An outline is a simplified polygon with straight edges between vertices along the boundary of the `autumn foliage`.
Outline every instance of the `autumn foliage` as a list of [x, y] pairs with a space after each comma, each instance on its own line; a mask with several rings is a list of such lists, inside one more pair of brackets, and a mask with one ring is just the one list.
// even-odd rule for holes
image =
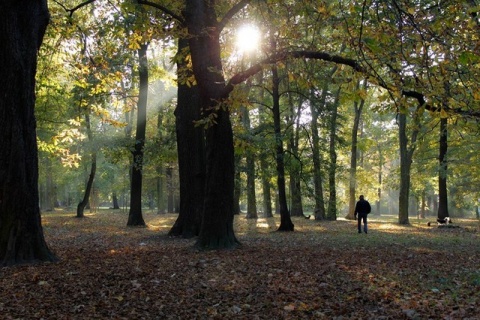
[[358, 234], [353, 221], [322, 222], [293, 217], [296, 232], [284, 233], [275, 231], [279, 224], [279, 218], [248, 220], [238, 215], [235, 222], [236, 234], [242, 245], [239, 249], [222, 251], [196, 251], [194, 241], [167, 237], [168, 231], [175, 221], [176, 215], [144, 214], [149, 228], [125, 228], [126, 212], [102, 212], [86, 215], [85, 219], [74, 218], [72, 213], [49, 213], [42, 217], [47, 242], [61, 262], [0, 269], [0, 313], [2, 319], [280, 319], [476, 319], [480, 316], [479, 221], [458, 220], [459, 228], [444, 228], [428, 227], [425, 220], [414, 221], [412, 226], [399, 226], [385, 218], [372, 218], [369, 235]]

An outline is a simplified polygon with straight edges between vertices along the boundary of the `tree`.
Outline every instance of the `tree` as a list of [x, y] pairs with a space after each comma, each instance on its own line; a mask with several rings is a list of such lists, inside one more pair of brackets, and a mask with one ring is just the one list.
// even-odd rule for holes
[[148, 43], [143, 43], [138, 50], [139, 64], [139, 97], [137, 103], [137, 118], [135, 144], [132, 153], [133, 157], [131, 187], [131, 198], [129, 215], [127, 225], [130, 226], [146, 226], [142, 214], [142, 176], [145, 140], [147, 115], [148, 81], [149, 77], [147, 53]]
[[449, 216], [448, 206], [447, 185], [447, 168], [448, 166], [447, 161], [448, 141], [447, 118], [441, 118], [440, 121], [439, 157], [438, 158], [439, 162], [438, 179], [439, 200], [438, 217], [439, 219], [443, 219]]
[[[366, 95], [366, 91], [364, 94], [360, 89], [360, 81], [358, 81], [356, 87], [357, 94], [360, 98], [360, 102], [355, 98], [354, 105], [354, 120], [351, 135], [352, 140], [351, 145], [350, 164], [349, 187], [349, 210], [346, 219], [354, 219], [356, 199], [356, 178], [358, 151], [358, 134], [360, 121], [365, 100], [361, 97]], [[367, 84], [364, 80], [364, 86], [363, 90], [367, 91], [366, 90]]]
[[181, 37], [178, 41], [178, 51], [175, 60], [177, 63], [178, 84], [177, 82], [178, 91], [177, 106], [175, 111], [180, 187], [180, 208], [179, 215], [174, 225], [169, 232], [169, 235], [190, 238], [198, 235], [200, 231], [201, 216], [203, 211], [204, 204], [205, 180], [205, 171], [206, 167], [205, 160], [205, 142], [204, 127], [194, 124], [201, 120], [201, 109], [199, 88], [192, 83], [193, 74], [188, 65], [190, 54], [188, 44], [188, 40]]
[[422, 106], [418, 106], [413, 113], [413, 127], [411, 131], [410, 144], [407, 135], [407, 108], [404, 106], [397, 116], [398, 118], [399, 133], [400, 167], [400, 180], [399, 203], [399, 224], [409, 224], [409, 210], [408, 212], [410, 189], [410, 175], [414, 152], [416, 148], [417, 137], [420, 130], [421, 117], [423, 114], [423, 110]]
[[7, 0], [0, 3], [0, 68], [0, 147], [2, 151], [0, 157], [0, 262], [1, 266], [44, 261], [53, 261], [57, 259], [45, 242], [40, 216], [38, 185], [38, 155], [36, 139], [34, 111], [35, 97], [35, 78], [38, 51], [42, 43], [49, 17], [46, 1], [34, 1], [20, 2]]

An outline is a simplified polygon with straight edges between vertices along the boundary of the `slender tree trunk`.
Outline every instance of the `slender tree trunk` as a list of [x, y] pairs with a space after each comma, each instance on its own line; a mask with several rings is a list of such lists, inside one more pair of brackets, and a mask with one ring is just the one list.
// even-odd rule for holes
[[[301, 109], [302, 104], [300, 103], [295, 113], [293, 103], [294, 102], [290, 101], [292, 112], [296, 116], [292, 118], [295, 119], [295, 124], [293, 127], [293, 132], [290, 138], [289, 148], [293, 158], [291, 162], [290, 171], [290, 182], [291, 204], [290, 215], [295, 216], [304, 217], [303, 210], [301, 191], [301, 164], [298, 152], [300, 123]], [[291, 98], [291, 94], [289, 97]]]
[[377, 195], [378, 199], [376, 202], [376, 214], [380, 216], [381, 214], [380, 209], [381, 211], [381, 201], [382, 193], [383, 165], [384, 161], [383, 156], [383, 152], [382, 148], [380, 144], [377, 144], [377, 147], [379, 155], [379, 161], [378, 178], [377, 183], [378, 181]]
[[438, 173], [439, 177], [438, 180], [439, 186], [439, 196], [438, 219], [444, 219], [445, 217], [449, 217], [448, 205], [447, 182], [447, 175], [448, 161], [447, 163], [448, 139], [447, 118], [441, 118], [440, 123], [440, 128], [439, 151], [439, 169]]
[[337, 165], [336, 142], [336, 137], [337, 121], [339, 98], [341, 89], [338, 87], [335, 97], [331, 110], [330, 124], [329, 143], [329, 151], [330, 163], [328, 177], [329, 175], [329, 198], [326, 218], [329, 220], [337, 220], [336, 191], [336, 171]]
[[[322, 97], [321, 101], [318, 106], [312, 102], [310, 103], [310, 107], [312, 119], [311, 121], [312, 139], [312, 153], [313, 171], [314, 185], [315, 207], [314, 211], [315, 215], [315, 220], [324, 220], [326, 217], [324, 196], [323, 195], [323, 184], [321, 170], [320, 143], [320, 139], [318, 129], [318, 124], [319, 110], [320, 106], [324, 107], [327, 93], [326, 85], [322, 91]], [[314, 101], [313, 96], [313, 88], [311, 94], [312, 98], [311, 100]]]
[[[354, 219], [354, 213], [356, 202], [356, 172], [357, 168], [358, 148], [358, 134], [360, 121], [363, 108], [364, 104], [364, 99], [361, 99], [360, 103], [357, 101], [354, 102], [354, 115], [355, 113], [354, 121], [351, 133], [351, 141], [352, 139], [351, 148], [350, 160], [349, 183], [349, 210], [348, 214], [345, 218], [352, 220]], [[360, 90], [360, 81], [356, 85], [356, 90]]]
[[242, 190], [241, 171], [240, 165], [242, 158], [241, 156], [236, 154], [235, 157], [235, 168], [234, 195], [233, 214], [238, 216], [241, 212], [240, 203], [240, 199]]
[[420, 112], [421, 106], [419, 106], [413, 116], [413, 120], [415, 124], [412, 130], [410, 145], [408, 147], [407, 130], [407, 116], [405, 112], [400, 112], [398, 116], [400, 152], [400, 179], [399, 202], [399, 224], [405, 225], [409, 223], [409, 214], [408, 209], [409, 205], [410, 183], [410, 176], [411, 166], [416, 145], [416, 141], [420, 125]]
[[247, 213], [246, 218], [251, 219], [257, 219], [258, 217], [256, 201], [255, 178], [255, 160], [253, 152], [249, 151], [246, 157], [247, 167]]
[[146, 226], [142, 213], [142, 178], [144, 150], [146, 130], [147, 110], [148, 88], [148, 80], [149, 76], [148, 69], [148, 63], [147, 54], [148, 44], [141, 44], [138, 50], [139, 60], [139, 98], [137, 104], [137, 118], [135, 142], [133, 153], [132, 175], [131, 184], [131, 191], [129, 217], [128, 216], [127, 226]]
[[399, 133], [400, 153], [400, 179], [399, 202], [399, 224], [409, 224], [408, 201], [409, 197], [410, 179], [410, 174], [411, 160], [408, 156], [406, 126], [406, 117], [407, 117], [405, 113], [399, 113], [398, 116]]
[[118, 197], [116, 192], [113, 192], [112, 197], [112, 203], [113, 207], [112, 208], [116, 210], [119, 209], [120, 209], [119, 203], [118, 201]]
[[278, 231], [294, 231], [294, 225], [291, 219], [287, 204], [286, 192], [284, 160], [284, 153], [282, 136], [281, 132], [280, 109], [280, 101], [279, 88], [280, 80], [276, 66], [272, 66], [272, 79], [273, 85], [272, 89], [274, 126], [276, 145], [276, 158], [277, 178], [277, 182], [279, 202], [279, 206], [281, 218], [281, 222]]
[[174, 191], [173, 182], [173, 169], [170, 165], [166, 169], [166, 178], [168, 191], [167, 204], [167, 212], [170, 213], [174, 213], [175, 209]]
[[179, 73], [177, 87], [178, 85], [177, 106], [175, 112], [176, 123], [177, 143], [178, 163], [180, 187], [180, 208], [178, 217], [168, 234], [172, 236], [180, 236], [184, 238], [191, 238], [199, 235], [203, 209], [205, 198], [205, 175], [206, 165], [205, 140], [204, 127], [194, 125], [201, 117], [201, 99], [199, 87], [187, 85], [186, 81], [191, 75], [191, 71], [187, 68], [188, 54], [188, 39], [179, 39], [178, 50], [177, 69]]
[[[83, 198], [77, 206], [77, 210], [76, 215], [77, 218], [84, 218], [84, 211], [89, 205], [91, 193], [93, 186], [94, 181], [96, 172], [97, 160], [97, 155], [95, 151], [91, 151], [91, 158], [90, 171], [88, 179], [86, 185], [86, 187]], [[91, 127], [90, 114], [89, 115], [90, 110], [87, 110], [85, 115], [86, 125], [88, 140], [92, 145], [93, 142], [93, 135]]]
[[38, 175], [38, 153], [36, 141], [36, 123], [34, 115], [35, 95], [35, 78], [37, 62], [37, 54], [41, 44], [48, 21], [47, 0], [28, 1], [2, 0], [0, 6], [0, 146], [0, 265], [4, 266], [57, 260], [47, 245], [44, 238], [39, 206]]
[[273, 217], [272, 204], [271, 192], [270, 179], [269, 166], [265, 158], [266, 156], [263, 152], [260, 156], [261, 177], [262, 182], [263, 198], [263, 217], [268, 218]]
[[[247, 210], [246, 219], [257, 219], [258, 215], [256, 201], [255, 178], [256, 174], [255, 169], [255, 155], [252, 149], [250, 149], [254, 146], [247, 148], [246, 153], [246, 163], [247, 185]], [[242, 105], [241, 111], [242, 115], [242, 120], [244, 129], [247, 134], [247, 139], [251, 142], [251, 129], [249, 113], [248, 109]]]

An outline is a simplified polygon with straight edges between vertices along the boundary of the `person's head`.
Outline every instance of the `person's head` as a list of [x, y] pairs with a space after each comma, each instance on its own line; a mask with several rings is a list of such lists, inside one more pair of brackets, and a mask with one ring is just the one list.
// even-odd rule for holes
[[360, 200], [364, 200], [364, 195], [361, 195], [359, 196]]

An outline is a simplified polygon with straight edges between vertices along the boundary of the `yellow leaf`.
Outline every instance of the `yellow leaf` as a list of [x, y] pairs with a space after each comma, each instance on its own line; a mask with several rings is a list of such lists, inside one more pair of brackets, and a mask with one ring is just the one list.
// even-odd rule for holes
[[442, 108], [440, 112], [440, 117], [443, 119], [448, 117], [448, 115], [445, 109]]

